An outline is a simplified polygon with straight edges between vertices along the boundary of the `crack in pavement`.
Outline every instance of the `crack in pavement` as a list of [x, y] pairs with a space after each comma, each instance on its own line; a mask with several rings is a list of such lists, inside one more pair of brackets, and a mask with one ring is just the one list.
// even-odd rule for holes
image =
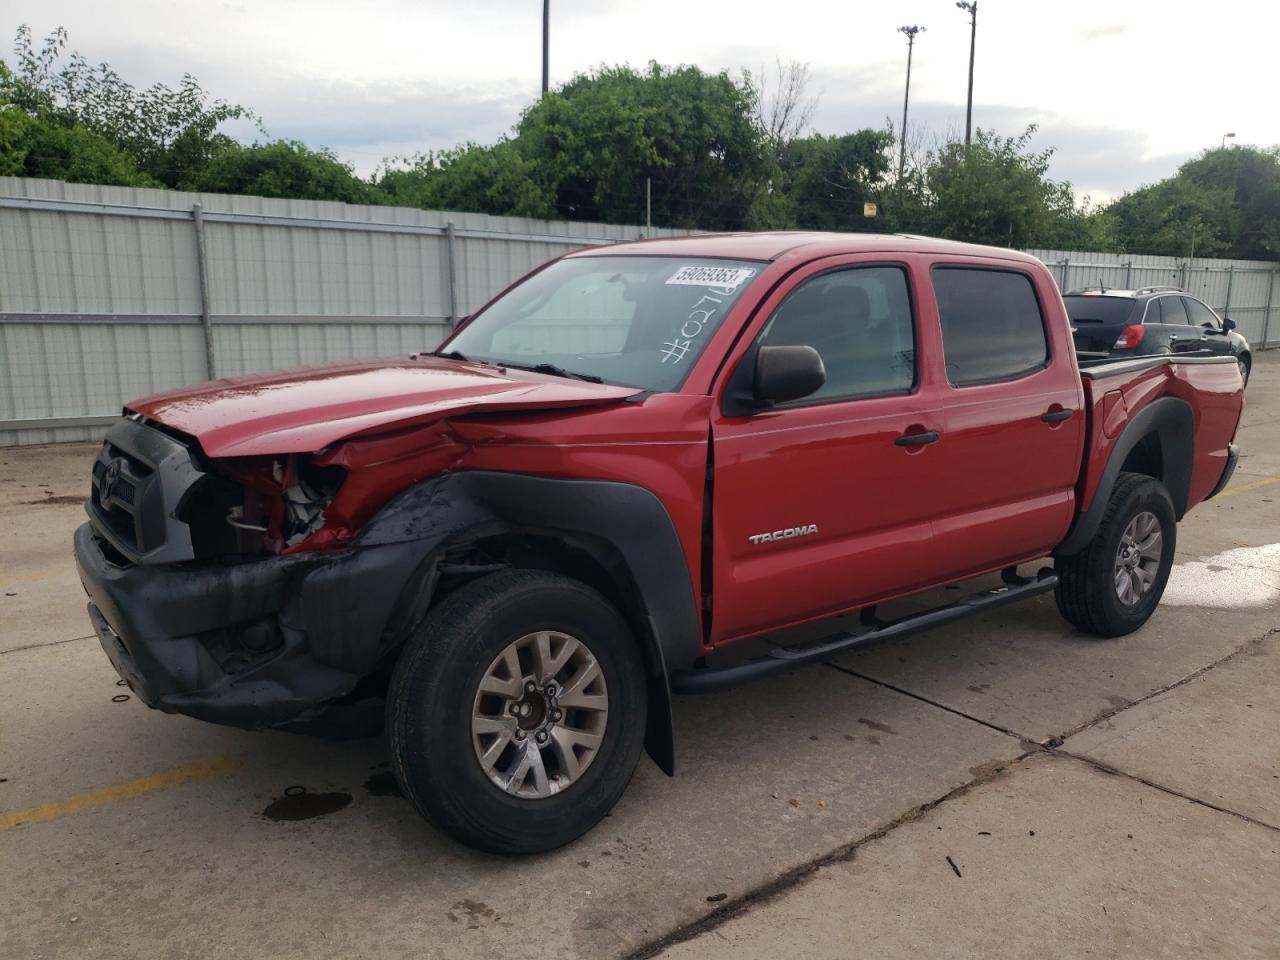
[[1042, 744], [1011, 729], [982, 719], [950, 706], [887, 682], [825, 660], [822, 665], [829, 667], [837, 671], [863, 680], [945, 711], [1015, 739], [1030, 749], [1039, 748]]
[[916, 806], [868, 833], [827, 853], [790, 869], [779, 876], [726, 903], [714, 911], [623, 955], [621, 960], [648, 960], [669, 947], [715, 930], [731, 919], [784, 894], [810, 877], [823, 867], [853, 860], [859, 847], [883, 838], [898, 828], [919, 819], [943, 804], [1007, 774], [1013, 766], [1042, 751], [1038, 748], [1023, 753], [1007, 761], [995, 762], [979, 776], [958, 786], [939, 797]]
[[8, 650], [0, 651], [0, 655], [4, 655], [29, 650], [38, 649], [50, 646], [65, 644], [82, 640], [92, 639], [96, 639], [96, 635], [88, 635], [86, 636], [76, 637], [59, 640], [48, 641], [15, 647]]
[[1052, 738], [1062, 742], [1088, 728], [1113, 717], [1120, 713], [1195, 680], [1212, 670], [1229, 662], [1260, 646], [1271, 637], [1280, 633], [1280, 628], [1271, 628], [1259, 636], [1248, 640], [1235, 650], [1179, 679], [1150, 692], [1123, 706], [1109, 707], [1090, 719]]
[[1238, 818], [1248, 823], [1279, 833], [1280, 827], [1220, 805], [1202, 799], [1121, 769], [1088, 756], [1061, 749], [1046, 750], [1049, 755], [1068, 758], [1081, 762], [1105, 774], [1121, 777], [1167, 794], [1207, 808], [1211, 810]]
[[945, 803], [1012, 772], [1012, 767], [1033, 756], [1065, 759], [1085, 764], [1105, 774], [1116, 776], [1278, 833], [1280, 827], [1184, 793], [1080, 754], [1061, 749], [1061, 742], [1087, 728], [1186, 684], [1258, 647], [1273, 635], [1280, 634], [1280, 628], [1272, 628], [1226, 655], [1121, 707], [1110, 708], [1058, 736], [1040, 743], [1014, 731], [888, 683], [827, 661], [823, 665], [898, 693], [1016, 739], [1028, 749], [1010, 761], [995, 761], [980, 775], [933, 800], [916, 806], [867, 834], [796, 867], [726, 903], [717, 909], [623, 955], [622, 960], [649, 960], [670, 947], [716, 930], [729, 921], [784, 894], [805, 882], [825, 866], [854, 860], [858, 848], [887, 836], [898, 828], [916, 820]]

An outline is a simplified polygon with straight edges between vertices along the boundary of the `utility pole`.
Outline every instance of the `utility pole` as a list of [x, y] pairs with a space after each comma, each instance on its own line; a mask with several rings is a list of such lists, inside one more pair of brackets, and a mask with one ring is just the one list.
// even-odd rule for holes
[[898, 171], [898, 181], [902, 179], [905, 167], [905, 140], [907, 124], [911, 68], [914, 40], [919, 33], [924, 32], [926, 28], [914, 25], [898, 27], [898, 32], [902, 33], [908, 37], [908, 57], [903, 118], [900, 140], [900, 159]]
[[977, 0], [970, 2], [960, 0], [956, 3], [956, 7], [969, 12], [971, 16], [971, 38], [968, 79], [968, 90], [966, 116], [965, 143], [967, 148], [971, 142], [974, 68], [976, 37], [976, 21], [978, 6]]
[[549, 87], [549, 34], [550, 0], [543, 0], [542, 58], [542, 81], [541, 90], [543, 97], [547, 94]]

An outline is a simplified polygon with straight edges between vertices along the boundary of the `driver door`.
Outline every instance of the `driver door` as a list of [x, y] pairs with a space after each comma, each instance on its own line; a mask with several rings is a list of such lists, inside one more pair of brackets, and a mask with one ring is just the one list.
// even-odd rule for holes
[[[935, 377], [921, 365], [922, 347], [934, 338], [923, 335], [916, 305], [932, 300], [915, 293], [916, 279], [908, 263], [869, 263], [840, 258], [802, 269], [770, 296], [748, 330], [749, 341], [763, 345], [808, 344], [820, 352], [828, 382], [813, 395], [746, 416], [726, 416], [718, 403], [713, 419], [713, 645], [861, 606], [929, 583], [938, 573], [932, 549], [931, 506], [939, 453], [928, 438], [942, 428]], [[924, 329], [937, 329], [934, 315]]]

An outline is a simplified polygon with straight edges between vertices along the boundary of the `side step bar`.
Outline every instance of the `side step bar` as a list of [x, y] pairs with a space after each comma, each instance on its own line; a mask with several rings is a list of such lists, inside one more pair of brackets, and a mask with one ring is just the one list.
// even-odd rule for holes
[[1003, 571], [1004, 586], [985, 591], [946, 605], [890, 621], [877, 620], [873, 607], [862, 611], [862, 621], [869, 629], [855, 633], [841, 632], [798, 648], [774, 648], [764, 656], [733, 666], [673, 671], [671, 678], [671, 690], [677, 693], [705, 693], [719, 690], [753, 680], [809, 662], [824, 660], [851, 650], [905, 637], [980, 613], [1048, 592], [1056, 586], [1058, 577], [1052, 568], [1045, 567], [1033, 579], [1018, 576], [1014, 567]]

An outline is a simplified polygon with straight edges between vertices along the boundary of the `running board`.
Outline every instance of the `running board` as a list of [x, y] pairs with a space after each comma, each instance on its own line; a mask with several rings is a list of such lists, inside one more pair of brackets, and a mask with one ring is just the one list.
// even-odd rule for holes
[[673, 671], [671, 678], [671, 690], [677, 693], [705, 693], [719, 690], [753, 680], [806, 663], [828, 659], [832, 656], [875, 644], [908, 636], [1050, 591], [1057, 585], [1058, 577], [1052, 568], [1045, 567], [1033, 578], [1020, 577], [1012, 567], [1003, 571], [1004, 586], [985, 591], [946, 605], [890, 621], [876, 619], [874, 607], [863, 610], [861, 620], [870, 629], [856, 633], [842, 632], [796, 648], [773, 648], [764, 656], [734, 666]]

